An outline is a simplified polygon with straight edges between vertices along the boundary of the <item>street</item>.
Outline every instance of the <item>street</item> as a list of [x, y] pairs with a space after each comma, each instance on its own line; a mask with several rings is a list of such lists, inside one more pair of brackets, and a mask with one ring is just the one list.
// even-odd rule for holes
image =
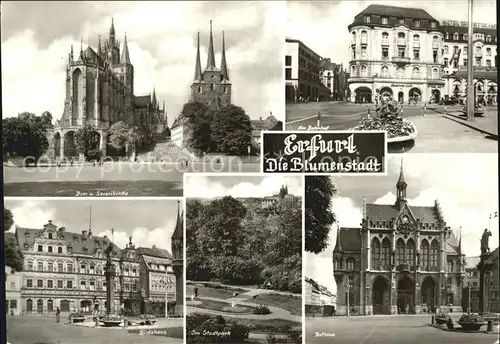
[[[418, 344], [422, 343], [435, 344], [467, 344], [471, 343], [478, 344], [493, 344], [498, 338], [498, 334], [475, 333], [453, 332], [440, 329], [430, 326], [431, 315], [411, 315], [409, 316], [380, 316], [358, 317], [323, 317], [313, 318], [307, 317], [305, 321], [306, 333], [306, 343], [328, 344], [332, 343], [351, 344]], [[456, 320], [461, 315], [457, 315]]]
[[[398, 153], [402, 151], [410, 151], [414, 153], [497, 153], [498, 149], [497, 132], [497, 123], [498, 115], [496, 107], [490, 108], [485, 116], [476, 118], [473, 123], [466, 123], [445, 114], [445, 106], [431, 105], [426, 109], [425, 116], [423, 106], [417, 104], [417, 106], [405, 106], [403, 110], [403, 117], [414, 123], [419, 131], [416, 141], [389, 145], [388, 149], [389, 153]], [[287, 105], [287, 117], [286, 130], [317, 130], [318, 112], [320, 113], [320, 129], [327, 130], [347, 130], [356, 126], [362, 118], [366, 117], [369, 111], [374, 114], [375, 104], [356, 104], [344, 102], [317, 102], [313, 103], [291, 104]], [[454, 113], [456, 117], [461, 117], [457, 114], [464, 106], [447, 106], [446, 113]]]
[[102, 166], [57, 166], [23, 168], [19, 167], [4, 167], [4, 196], [144, 196], [182, 196], [183, 172], [260, 172], [260, 163], [236, 163], [231, 164], [225, 163], [216, 164], [193, 162], [186, 167], [179, 164], [145, 163], [107, 163]]
[[[168, 336], [162, 335], [155, 335], [146, 331], [138, 334], [139, 330], [118, 328], [93, 328], [81, 326], [69, 325], [67, 319], [61, 319], [61, 323], [56, 323], [55, 316], [7, 316], [7, 339], [9, 343], [14, 344], [122, 344], [158, 343], [167, 344], [182, 343], [182, 330], [178, 331], [182, 325], [182, 319], [160, 319], [157, 329], [159, 333], [163, 331]], [[181, 338], [168, 337], [169, 332], [176, 336]]]

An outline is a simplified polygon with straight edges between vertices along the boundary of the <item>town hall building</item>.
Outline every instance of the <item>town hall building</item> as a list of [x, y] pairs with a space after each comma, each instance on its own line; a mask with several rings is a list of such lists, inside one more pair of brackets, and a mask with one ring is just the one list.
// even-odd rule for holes
[[455, 312], [462, 312], [462, 286], [465, 275], [465, 256], [462, 252], [461, 243], [461, 236], [457, 237], [445, 221], [439, 201], [430, 206], [413, 206], [408, 203], [406, 196], [407, 184], [404, 177], [402, 165], [396, 186], [396, 198], [394, 204], [370, 204], [363, 200], [363, 219], [360, 227], [352, 228], [339, 227], [333, 255], [334, 275], [337, 286], [337, 315], [346, 315], [348, 304], [350, 314], [413, 314], [435, 312], [440, 309]]

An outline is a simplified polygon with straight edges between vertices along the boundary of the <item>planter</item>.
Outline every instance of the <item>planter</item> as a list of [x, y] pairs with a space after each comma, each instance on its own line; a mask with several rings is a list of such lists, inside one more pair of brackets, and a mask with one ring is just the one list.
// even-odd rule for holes
[[104, 325], [104, 327], [116, 327], [120, 325], [123, 321], [124, 320], [103, 320], [101, 321]]
[[446, 324], [448, 320], [443, 318], [435, 318], [435, 320], [436, 324], [441, 325]]
[[414, 130], [410, 135], [402, 136], [391, 138], [387, 138], [387, 143], [395, 143], [408, 141], [415, 140], [418, 134], [418, 132], [416, 127], [412, 122], [412, 126]]
[[484, 325], [486, 325], [483, 323], [474, 323], [458, 322], [464, 331], [478, 331]]
[[75, 323], [80, 323], [84, 322], [86, 318], [84, 317], [72, 317], [72, 322]]

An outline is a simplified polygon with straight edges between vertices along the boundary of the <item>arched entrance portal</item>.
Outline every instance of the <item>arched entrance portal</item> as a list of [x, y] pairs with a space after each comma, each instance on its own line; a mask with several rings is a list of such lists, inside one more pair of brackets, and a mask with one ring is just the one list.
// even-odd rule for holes
[[378, 276], [374, 281], [373, 286], [372, 302], [373, 308], [373, 314], [390, 314], [390, 304], [389, 300], [390, 290], [388, 281], [382, 276]]
[[53, 140], [54, 153], [54, 157], [60, 157], [61, 137], [60, 133], [56, 132], [58, 133], [55, 133]]
[[391, 88], [389, 87], [382, 87], [379, 92], [381, 97], [384, 98], [393, 96], [393, 92]]
[[74, 140], [74, 136], [75, 132], [74, 131], [70, 131], [64, 134], [64, 156], [67, 157], [74, 157], [78, 155], [76, 145]]
[[409, 90], [409, 100], [415, 103], [421, 100], [421, 93], [420, 89], [414, 87]]
[[89, 300], [82, 300], [80, 303], [80, 305], [81, 311], [86, 312], [91, 312], [92, 310], [92, 302]]
[[423, 282], [421, 288], [421, 302], [426, 308], [427, 312], [434, 312], [435, 310], [435, 296], [436, 286], [434, 280], [430, 277], [426, 277]]
[[438, 89], [434, 89], [432, 92], [432, 96], [433, 100], [434, 103], [438, 103], [439, 102], [441, 98], [441, 94], [439, 90]]
[[63, 312], [69, 312], [70, 310], [70, 302], [67, 300], [61, 300], [60, 303], [60, 311]]
[[397, 305], [399, 314], [409, 314], [414, 313], [414, 308], [415, 310], [414, 303], [414, 284], [412, 280], [407, 276], [406, 276], [399, 280], [397, 287]]
[[372, 101], [372, 91], [370, 88], [366, 87], [358, 87], [355, 91], [355, 103], [371, 103]]
[[404, 101], [404, 94], [401, 90], [398, 94], [398, 101], [399, 103], [403, 103]]

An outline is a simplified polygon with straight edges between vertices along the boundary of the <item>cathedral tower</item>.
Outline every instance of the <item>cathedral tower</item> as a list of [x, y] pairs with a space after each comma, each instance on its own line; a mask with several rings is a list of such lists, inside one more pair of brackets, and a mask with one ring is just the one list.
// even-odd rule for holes
[[403, 206], [406, 201], [406, 192], [407, 184], [405, 181], [403, 170], [403, 158], [401, 158], [401, 164], [399, 177], [396, 185], [397, 193], [396, 206], [401, 210]]
[[225, 52], [225, 38], [223, 32], [222, 36], [221, 69], [217, 68], [215, 61], [215, 54], [212, 27], [212, 21], [210, 21], [209, 44], [208, 48], [207, 65], [203, 73], [201, 68], [200, 45], [200, 37], [198, 32], [197, 41], [197, 51], [195, 65], [195, 70], [193, 83], [191, 87], [191, 102], [203, 102], [212, 109], [217, 109], [231, 104], [231, 84], [229, 80], [229, 76]]

